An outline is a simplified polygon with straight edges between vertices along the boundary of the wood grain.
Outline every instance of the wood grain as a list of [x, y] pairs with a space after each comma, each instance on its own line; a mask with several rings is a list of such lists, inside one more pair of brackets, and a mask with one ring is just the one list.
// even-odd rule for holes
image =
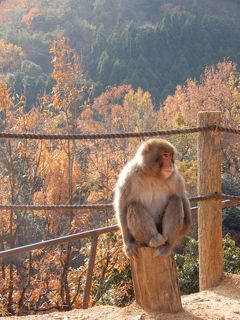
[[143, 247], [138, 249], [137, 257], [130, 260], [135, 293], [135, 298], [138, 305], [139, 305], [144, 309], [150, 311], [172, 312], [171, 313], [182, 311], [181, 299], [178, 281], [178, 276], [175, 261], [172, 254], [168, 257], [154, 257], [154, 249], [146, 247]]

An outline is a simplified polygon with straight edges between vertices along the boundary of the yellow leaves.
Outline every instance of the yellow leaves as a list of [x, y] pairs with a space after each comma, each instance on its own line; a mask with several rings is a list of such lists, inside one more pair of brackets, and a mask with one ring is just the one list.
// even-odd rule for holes
[[191, 194], [192, 196], [196, 194], [197, 176], [197, 160], [186, 160], [178, 163], [178, 167], [181, 174], [186, 182], [186, 186], [188, 191], [192, 193]]
[[27, 153], [27, 150], [25, 145], [21, 142], [19, 142], [18, 145], [18, 153], [20, 157], [26, 157]]
[[22, 118], [23, 126], [23, 130], [26, 131], [34, 131], [34, 130], [36, 127], [37, 122], [39, 121], [40, 115], [37, 111], [36, 109], [32, 109], [29, 113], [25, 113]]
[[11, 109], [13, 105], [12, 100], [11, 100], [9, 92], [6, 85], [1, 81], [0, 82], [0, 111], [5, 113], [5, 115], [7, 115], [7, 111]]
[[4, 40], [0, 39], [0, 72], [4, 73], [16, 71], [19, 67], [22, 62], [25, 58], [25, 54], [22, 49], [22, 48], [10, 43], [5, 42]]
[[136, 92], [132, 89], [128, 92], [124, 98], [122, 114], [121, 119], [122, 117], [122, 122], [125, 131], [129, 131], [154, 130], [157, 124], [156, 121], [156, 116], [153, 107], [151, 96], [148, 92], [144, 92], [140, 87]]
[[139, 110], [143, 109], [144, 110], [148, 109], [152, 110], [153, 107], [150, 94], [148, 92], [144, 92], [141, 88], [138, 88], [138, 90], [136, 92], [132, 89], [127, 93], [124, 99], [124, 104], [126, 108], [131, 107], [132, 104], [134, 104], [135, 108], [139, 109]]
[[179, 112], [179, 114], [178, 112], [174, 118], [173, 123], [177, 124], [176, 125], [176, 127], [180, 128], [186, 126], [183, 115], [181, 115], [183, 114]]

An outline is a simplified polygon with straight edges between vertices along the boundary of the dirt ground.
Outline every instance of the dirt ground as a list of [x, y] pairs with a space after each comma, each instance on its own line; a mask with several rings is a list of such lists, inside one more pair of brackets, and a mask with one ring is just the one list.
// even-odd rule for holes
[[183, 311], [175, 314], [171, 314], [157, 313], [159, 314], [148, 313], [139, 308], [135, 303], [130, 306], [123, 308], [119, 308], [111, 306], [100, 306], [88, 309], [89, 310], [74, 310], [67, 312], [57, 312], [41, 315], [18, 317], [2, 317], [1, 320], [60, 320], [140, 320], [209, 320], [240, 320], [240, 276], [234, 275], [227, 275], [221, 283], [220, 285], [210, 290], [204, 291], [186, 296], [182, 296]]

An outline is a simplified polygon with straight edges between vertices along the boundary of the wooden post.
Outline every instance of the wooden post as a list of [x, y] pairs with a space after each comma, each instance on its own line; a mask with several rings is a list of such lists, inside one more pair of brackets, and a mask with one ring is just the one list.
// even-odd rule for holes
[[91, 287], [92, 281], [93, 272], [96, 255], [97, 246], [98, 240], [98, 235], [94, 235], [92, 239], [90, 255], [90, 259], [89, 260], [87, 274], [86, 281], [83, 298], [83, 306], [82, 304], [83, 309], [87, 309], [89, 304]]
[[150, 311], [170, 312], [172, 313], [182, 311], [181, 299], [178, 281], [177, 269], [173, 255], [166, 257], [154, 257], [154, 249], [146, 247], [138, 248], [138, 256], [130, 260], [136, 301], [143, 309]]
[[[199, 256], [199, 274], [200, 290], [204, 290], [217, 285], [221, 280], [223, 273], [223, 260], [222, 237], [222, 224], [221, 199], [213, 199], [199, 202], [198, 217]], [[199, 196], [211, 194], [216, 192], [221, 193], [221, 132], [205, 131], [199, 134], [198, 143], [198, 194]], [[220, 112], [216, 111], [211, 112], [207, 111], [198, 113], [198, 126], [203, 127], [211, 125], [220, 125], [221, 115], [220, 117]]]

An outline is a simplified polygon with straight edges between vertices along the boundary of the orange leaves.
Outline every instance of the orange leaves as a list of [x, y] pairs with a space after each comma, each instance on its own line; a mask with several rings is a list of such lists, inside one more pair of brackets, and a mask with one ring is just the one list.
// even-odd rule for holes
[[117, 131], [130, 131], [153, 130], [156, 128], [156, 114], [153, 107], [150, 94], [139, 88], [136, 92], [128, 85], [123, 85], [118, 87], [112, 87], [102, 94], [94, 101], [93, 108], [96, 112], [103, 127], [103, 130], [108, 132]]
[[110, 304], [122, 305], [124, 302], [124, 300], [133, 294], [133, 290], [132, 283], [130, 276], [129, 267], [129, 261], [123, 253], [120, 233], [115, 234], [108, 234], [104, 235], [99, 238], [95, 267], [94, 269], [93, 286], [91, 301], [94, 306], [99, 300], [106, 301]]
[[240, 88], [236, 91], [236, 84], [239, 80], [239, 75], [236, 74], [236, 65], [229, 61], [224, 61], [213, 67], [207, 67], [204, 72], [200, 82], [190, 79], [182, 86], [177, 86], [176, 90], [174, 95], [167, 98], [160, 110], [160, 117], [165, 119], [165, 122], [168, 127], [173, 127], [177, 124], [172, 122], [172, 119], [181, 116], [184, 123], [188, 126], [196, 126], [197, 114], [199, 111], [208, 110], [218, 110], [222, 112], [224, 120], [226, 118], [226, 125], [235, 119], [231, 117], [235, 99], [236, 99], [236, 95], [240, 96]]
[[83, 97], [83, 92], [86, 88], [85, 87], [85, 81], [76, 50], [70, 48], [68, 40], [64, 37], [60, 37], [59, 39], [52, 42], [50, 47], [50, 51], [52, 55], [53, 72], [52, 74], [55, 80], [56, 80], [56, 84], [53, 89], [52, 102], [55, 108], [61, 110], [67, 111], [71, 106], [75, 107], [74, 104], [76, 103], [80, 103]]
[[39, 15], [41, 11], [40, 10], [39, 8], [35, 7], [34, 7], [30, 9], [27, 14], [25, 14], [22, 18], [22, 22], [26, 23], [29, 27], [30, 26], [34, 18]]
[[[102, 93], [99, 97], [95, 99], [92, 108], [86, 107], [85, 111], [81, 114], [81, 119], [79, 122], [80, 129], [92, 132], [116, 132], [150, 130], [154, 130], [157, 126], [156, 118], [156, 113], [153, 108], [150, 94], [140, 89], [136, 91], [132, 89], [130, 85], [124, 85], [117, 87], [109, 87], [106, 92]], [[87, 174], [87, 180], [90, 186], [88, 201], [92, 202], [103, 201], [110, 201], [112, 198], [112, 194], [116, 180], [116, 176], [120, 171], [120, 169], [128, 159], [129, 154], [134, 148], [134, 144], [136, 144], [136, 140], [122, 140], [117, 140], [97, 141], [86, 142], [89, 148], [89, 152], [86, 170]]]
[[[112, 140], [104, 141], [33, 141], [23, 140], [3, 145], [1, 150], [7, 161], [0, 163], [2, 187], [0, 193], [0, 199], [5, 201], [7, 197], [17, 203], [53, 204], [79, 204], [93, 202], [106, 202], [112, 200], [112, 194], [117, 175], [132, 149], [132, 142], [127, 140]], [[140, 89], [136, 91], [126, 85], [110, 88], [91, 104], [89, 93], [76, 52], [70, 48], [68, 41], [62, 37], [52, 43], [51, 48], [53, 59], [53, 76], [56, 82], [51, 95], [42, 97], [39, 101], [39, 105], [28, 113], [24, 112], [24, 98], [12, 100], [5, 85], [0, 84], [0, 110], [7, 115], [6, 131], [61, 133], [90, 132], [113, 132], [117, 131], [151, 129], [156, 128], [155, 115], [150, 95]], [[16, 274], [14, 290], [22, 295], [24, 308], [33, 308], [54, 305], [62, 306], [71, 303], [76, 306], [80, 306], [82, 302], [81, 292], [83, 291], [86, 272], [87, 251], [82, 248], [89, 241], [73, 242], [73, 244], [33, 251], [23, 263]], [[28, 243], [35, 242], [108, 224], [113, 223], [113, 211], [97, 210], [90, 214], [89, 212], [65, 210], [59, 211], [13, 212], [12, 216], [5, 212], [1, 217], [0, 223], [5, 246], [9, 247], [12, 243], [17, 246], [22, 240]], [[104, 286], [103, 278], [113, 287], [112, 299], [121, 300], [121, 296], [126, 297], [131, 289], [131, 283], [126, 283], [128, 276], [128, 263], [122, 252], [119, 236], [110, 234], [101, 239], [97, 254], [94, 288], [96, 295], [92, 294], [92, 301], [98, 301], [110, 286]], [[28, 23], [38, 11], [32, 10], [29, 18]], [[5, 275], [11, 268], [5, 265]], [[9, 282], [6, 282], [6, 289], [10, 288]], [[18, 304], [17, 299], [12, 305]]]
[[126, 94], [131, 90], [131, 86], [127, 85], [123, 85], [121, 86], [108, 88], [106, 92], [102, 93], [99, 97], [94, 100], [93, 108], [98, 116], [99, 122], [102, 126], [102, 131], [108, 132], [117, 131], [116, 122], [117, 124], [118, 117], [122, 110], [123, 101]]
[[38, 0], [8, 0], [0, 2], [0, 21], [4, 21], [7, 20], [8, 14], [15, 10], [17, 7], [20, 8], [28, 8], [34, 5], [34, 3], [38, 3]]
[[71, 227], [70, 232], [73, 233], [82, 232], [80, 231], [87, 230], [89, 227], [89, 212], [83, 212], [82, 209], [79, 213], [75, 213], [75, 217], [71, 222]]
[[[221, 111], [222, 125], [228, 127], [239, 128], [240, 110], [239, 106], [240, 96], [240, 75], [235, 64], [230, 61], [224, 61], [210, 67], [207, 67], [199, 81], [188, 79], [183, 86], [178, 85], [174, 95], [168, 97], [164, 102], [159, 111], [159, 119], [163, 129], [170, 128], [192, 127], [197, 126], [197, 115], [199, 111]], [[196, 192], [196, 170], [196, 135], [185, 135], [181, 136], [172, 137], [171, 140], [178, 149], [181, 160], [179, 166], [187, 183], [188, 189], [193, 196]], [[226, 135], [222, 134], [222, 143], [224, 160], [228, 163], [224, 167], [235, 176], [240, 167], [239, 154], [240, 147], [239, 138], [231, 135]], [[233, 161], [236, 165], [237, 171], [231, 172], [231, 164]]]
[[42, 255], [44, 252], [44, 250], [40, 248], [38, 249], [36, 249], [32, 251], [32, 256], [37, 256], [35, 257]]
[[129, 85], [120, 85], [122, 86], [114, 87], [110, 87], [97, 98], [95, 99], [93, 107], [97, 110], [99, 114], [103, 113], [104, 114], [108, 113], [109, 111], [110, 110], [114, 108], [114, 106], [120, 105], [121, 107], [124, 98], [131, 88], [131, 86]]
[[[41, 192], [36, 195], [36, 201], [42, 202], [42, 203], [46, 202], [50, 204], [65, 204], [69, 203], [70, 196], [69, 191], [69, 182], [68, 159], [68, 155], [65, 150], [66, 150], [66, 143], [62, 142], [58, 149], [48, 151], [47, 149], [43, 149], [42, 157], [40, 165], [39, 172], [44, 178], [44, 188]], [[81, 177], [81, 173], [79, 165], [73, 160], [72, 169], [73, 180], [72, 182], [75, 186], [78, 180], [79, 181]]]
[[93, 116], [93, 112], [89, 107], [87, 108], [82, 112], [81, 117], [82, 119], [86, 121], [87, 120], [91, 120]]

